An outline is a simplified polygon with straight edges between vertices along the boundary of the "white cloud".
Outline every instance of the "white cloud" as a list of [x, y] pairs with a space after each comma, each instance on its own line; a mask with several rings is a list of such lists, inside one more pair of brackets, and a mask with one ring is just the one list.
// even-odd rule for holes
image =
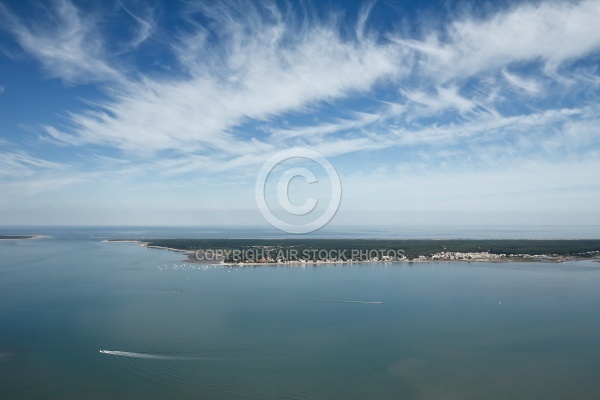
[[154, 19], [154, 10], [150, 8], [144, 9], [144, 17], [139, 16], [133, 12], [120, 1], [118, 1], [119, 5], [125, 10], [127, 14], [131, 16], [138, 24], [130, 44], [134, 47], [138, 46], [147, 40], [155, 33], [156, 29], [156, 23]]
[[460, 95], [458, 87], [454, 86], [447, 87], [437, 86], [435, 94], [430, 94], [423, 91], [410, 91], [406, 90], [402, 92], [409, 102], [413, 102], [420, 106], [424, 106], [424, 108], [417, 107], [413, 110], [412, 117], [434, 115], [446, 110], [454, 110], [463, 115], [471, 111], [476, 107], [476, 103], [470, 99]]
[[0, 176], [14, 176], [19, 177], [31, 175], [40, 170], [63, 170], [67, 168], [67, 165], [63, 163], [54, 162], [34, 157], [22, 151], [10, 152], [3, 151], [5, 152], [0, 152]]
[[93, 81], [115, 80], [120, 78], [120, 72], [108, 62], [102, 38], [98, 33], [95, 19], [90, 15], [83, 15], [69, 0], [54, 0], [51, 7], [43, 8], [46, 14], [43, 22], [23, 21], [9, 11], [7, 7], [0, 3], [0, 20], [4, 24], [4, 28], [13, 34], [21, 47], [29, 54], [37, 59], [52, 76], [60, 78], [69, 83], [75, 83]]
[[600, 49], [600, 31], [597, 27], [597, 22], [600, 18], [600, 2], [592, 0], [577, 2], [543, 2], [514, 6], [510, 10], [498, 13], [487, 19], [468, 17], [456, 20], [450, 24], [444, 33], [447, 38], [441, 40], [437, 34], [429, 35], [424, 41], [404, 40], [397, 40], [416, 49], [422, 54], [421, 67], [427, 76], [441, 83], [476, 75], [485, 71], [496, 70], [512, 63], [541, 61], [547, 74], [555, 75], [561, 65], [596, 52]]
[[351, 119], [342, 119], [334, 122], [308, 127], [295, 127], [288, 129], [277, 129], [270, 132], [273, 139], [278, 140], [284, 140], [292, 138], [312, 136], [317, 135], [321, 136], [352, 129], [359, 129], [377, 122], [378, 121], [385, 118], [385, 115], [379, 114], [364, 113], [360, 112], [354, 112]]
[[58, 191], [84, 182], [88, 179], [72, 175], [59, 177], [51, 175], [41, 175], [30, 179], [27, 179], [0, 183], [2, 188], [5, 193], [20, 197], [25, 196], [32, 196], [54, 191]]
[[243, 21], [233, 20], [221, 13], [208, 13], [219, 28], [220, 44], [218, 49], [200, 40], [204, 32], [204, 27], [182, 37], [174, 48], [183, 69], [190, 74], [184, 77], [154, 76], [122, 81], [111, 90], [113, 100], [98, 105], [97, 110], [71, 115], [72, 127], [61, 132], [55, 128], [48, 128], [48, 133], [56, 139], [78, 145], [88, 143], [102, 144], [132, 151], [143, 149], [151, 152], [169, 149], [183, 152], [204, 151], [217, 151], [236, 154], [255, 146], [250, 142], [240, 148], [234, 130], [251, 120], [264, 120], [290, 112], [302, 112], [321, 102], [334, 101], [352, 94], [368, 92], [379, 80], [395, 78], [403, 73], [399, 65], [402, 61], [400, 49], [376, 43], [370, 39], [344, 41], [335, 27], [319, 23], [307, 28], [293, 25], [279, 18], [272, 20], [251, 9]]
[[[600, 51], [600, 1], [565, 2], [542, 2], [514, 6], [483, 18], [461, 15], [440, 28], [429, 28], [419, 39], [393, 32], [381, 36], [369, 26], [370, 3], [364, 7], [353, 30], [345, 33], [337, 21], [309, 19], [300, 21], [269, 3], [254, 5], [249, 3], [225, 4], [192, 4], [177, 36], [160, 42], [174, 55], [173, 70], [131, 73], [125, 61], [109, 53], [96, 19], [63, 0], [47, 11], [54, 18], [39, 24], [19, 19], [0, 4], [2, 19], [25, 51], [40, 61], [52, 75], [70, 83], [101, 81], [108, 99], [90, 104], [87, 110], [67, 114], [67, 124], [46, 126], [44, 140], [55, 144], [79, 146], [98, 145], [118, 150], [116, 157], [99, 156], [90, 161], [98, 176], [133, 180], [148, 175], [159, 180], [192, 173], [249, 176], [272, 152], [291, 146], [308, 146], [330, 157], [394, 148], [408, 164], [432, 168], [433, 172], [414, 174], [425, 179], [407, 181], [421, 199], [435, 186], [459, 195], [453, 188], [462, 180], [472, 195], [496, 193], [483, 183], [497, 179], [499, 193], [509, 193], [512, 178], [519, 180], [513, 189], [524, 192], [528, 186], [540, 189], [539, 182], [552, 182], [546, 166], [560, 179], [547, 190], [560, 190], [579, 169], [586, 169], [574, 184], [583, 184], [596, 164], [592, 161], [599, 144], [598, 69], [584, 65], [570, 70], [571, 64]], [[64, 184], [74, 184], [90, 178], [60, 166], [19, 153], [2, 157], [0, 174], [31, 176], [32, 192]], [[123, 8], [136, 24], [123, 47], [141, 47], [161, 31], [152, 10]], [[380, 192], [387, 183], [368, 173], [360, 185], [371, 183]], [[55, 179], [41, 171], [62, 168], [67, 172]], [[458, 164], [451, 176], [434, 170]], [[556, 97], [579, 100], [564, 107]], [[381, 165], [391, 160], [382, 156]], [[572, 161], [579, 153], [581, 162]]]
[[0, 86], [0, 94], [1, 94], [5, 91], [5, 87], [1, 85]]
[[[507, 68], [516, 63], [543, 63], [543, 70], [556, 76], [560, 66], [599, 50], [600, 30], [593, 22], [600, 13], [600, 1], [538, 3], [515, 6], [485, 18], [462, 16], [449, 23], [441, 31], [430, 29], [423, 39], [405, 38], [396, 33], [388, 33], [385, 40], [367, 28], [372, 2], [361, 10], [353, 38], [342, 37], [337, 21], [309, 19], [301, 21], [270, 3], [260, 6], [223, 3], [189, 5], [186, 28], [168, 45], [179, 63], [179, 73], [129, 74], [109, 57], [103, 45], [104, 40], [93, 17], [83, 13], [67, 0], [56, 1], [50, 14], [56, 17], [56, 24], [24, 24], [3, 8], [4, 19], [24, 49], [37, 58], [54, 74], [67, 81], [107, 79], [110, 99], [93, 105], [88, 111], [70, 114], [67, 126], [46, 126], [47, 136], [55, 141], [79, 146], [98, 144], [149, 156], [166, 149], [181, 154], [209, 155], [233, 167], [243, 158], [290, 145], [321, 143], [338, 155], [359, 145], [372, 149], [390, 141], [385, 136], [396, 135], [395, 130], [381, 128], [400, 123], [404, 137], [423, 135], [428, 131], [458, 132], [460, 126], [471, 121], [502, 120], [500, 107], [508, 94], [524, 102], [533, 94], [545, 93], [544, 81], [528, 77], [526, 72]], [[347, 110], [347, 118], [313, 126], [297, 125], [260, 131], [246, 129], [249, 123], [276, 119], [292, 113], [306, 115], [356, 95], [369, 95], [375, 88], [397, 86], [401, 96], [373, 111]], [[132, 40], [133, 47], [147, 40], [157, 29], [151, 9], [133, 12], [123, 5], [123, 9], [136, 21], [138, 29]], [[590, 69], [568, 76], [584, 85], [599, 78]], [[435, 127], [427, 127], [426, 118], [442, 117]], [[325, 140], [326, 136], [336, 135], [351, 131], [351, 136]], [[203, 15], [203, 25], [193, 19], [197, 14]], [[514, 93], [517, 87], [524, 97]]]
[[509, 73], [506, 68], [502, 70], [502, 74], [507, 81], [512, 85], [518, 88], [530, 93], [535, 94], [539, 93], [541, 90], [541, 86], [538, 82], [533, 79], [526, 79], [514, 74]]

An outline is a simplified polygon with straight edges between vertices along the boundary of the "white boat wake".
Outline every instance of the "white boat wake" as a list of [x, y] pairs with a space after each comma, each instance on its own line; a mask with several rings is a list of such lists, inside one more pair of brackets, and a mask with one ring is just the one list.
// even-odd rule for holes
[[139, 358], [148, 359], [167, 360], [182, 359], [186, 358], [180, 357], [166, 356], [141, 353], [121, 351], [104, 350], [102, 349], [98, 352], [105, 354], [124, 357]]
[[352, 300], [328, 300], [332, 302], [343, 303], [349, 303], [368, 304], [384, 304], [384, 302], [382, 301], [370, 301]]
[[156, 360], [168, 360], [191, 361], [196, 361], [209, 360], [218, 361], [241, 360], [275, 359], [282, 357], [210, 357], [196, 357], [174, 356], [168, 356], [134, 352], [120, 351], [106, 350], [102, 349], [98, 352], [105, 354], [122, 357], [135, 358], [141, 359]]
[[252, 357], [197, 357], [175, 356], [170, 356], [133, 352], [99, 349], [99, 353], [122, 357], [142, 359], [153, 360], [166, 360], [189, 361], [233, 361], [264, 360], [269, 360], [305, 357], [311, 356], [311, 354], [305, 354], [289, 356], [274, 356]]

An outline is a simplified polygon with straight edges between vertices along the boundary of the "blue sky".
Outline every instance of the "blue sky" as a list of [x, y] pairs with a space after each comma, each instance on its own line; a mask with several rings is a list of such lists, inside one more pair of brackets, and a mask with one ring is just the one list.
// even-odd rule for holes
[[337, 169], [343, 186], [343, 199], [332, 225], [423, 224], [600, 224], [600, 101], [600, 1], [485, 2], [419, 2], [407, 1], [294, 3], [231, 1], [181, 2], [0, 1], [0, 225], [60, 224], [157, 225], [265, 225], [254, 201], [254, 181], [263, 163], [277, 151], [300, 146], [323, 153]]

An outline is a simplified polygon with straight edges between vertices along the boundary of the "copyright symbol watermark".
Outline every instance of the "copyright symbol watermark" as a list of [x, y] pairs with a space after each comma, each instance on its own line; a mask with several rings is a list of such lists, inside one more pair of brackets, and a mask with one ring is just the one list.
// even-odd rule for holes
[[[342, 192], [340, 178], [332, 164], [322, 155], [315, 151], [304, 148], [292, 148], [275, 154], [263, 165], [256, 179], [255, 192], [255, 198], [259, 209], [265, 219], [272, 225], [280, 230], [288, 233], [301, 234], [312, 232], [326, 225], [333, 217], [337, 211], [341, 201]], [[274, 189], [272, 182], [279, 176]], [[312, 190], [315, 185], [319, 187]]]

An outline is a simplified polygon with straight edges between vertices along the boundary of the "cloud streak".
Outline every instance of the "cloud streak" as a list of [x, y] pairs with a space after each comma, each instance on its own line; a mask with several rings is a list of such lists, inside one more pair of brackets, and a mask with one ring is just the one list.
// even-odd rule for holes
[[486, 71], [495, 71], [512, 63], [525, 62], [541, 62], [543, 71], [556, 78], [560, 66], [598, 51], [600, 47], [600, 29], [593, 28], [600, 17], [600, 4], [594, 0], [577, 2], [544, 2], [513, 6], [510, 10], [497, 13], [489, 18], [463, 17], [452, 22], [443, 32], [444, 40], [441, 34], [428, 34], [424, 40], [405, 40], [400, 38], [396, 41], [410, 46], [421, 54], [420, 65], [424, 74], [434, 79], [440, 84], [476, 75]]
[[50, 75], [61, 79], [68, 83], [78, 83], [92, 81], [108, 81], [117, 80], [121, 77], [118, 69], [109, 64], [103, 42], [97, 31], [97, 24], [93, 16], [84, 16], [69, 0], [55, 0], [50, 7], [42, 9], [44, 23], [34, 23], [30, 21], [23, 21], [10, 12], [7, 7], [0, 4], [0, 16], [5, 25], [5, 29], [9, 30], [14, 36], [21, 47], [30, 55], [39, 61]]
[[[205, 37], [205, 28], [201, 27], [181, 37], [172, 46], [185, 76], [166, 76], [134, 78], [119, 82], [119, 86], [111, 88], [111, 101], [98, 104], [94, 110], [71, 115], [70, 126], [62, 130], [52, 127], [47, 128], [49, 135], [55, 139], [78, 145], [94, 143], [115, 147], [129, 151], [145, 150], [151, 152], [170, 150], [185, 152], [219, 152], [235, 154], [241, 149], [236, 143], [240, 136], [236, 131], [252, 121], [265, 121], [292, 112], [304, 113], [324, 102], [332, 102], [345, 97], [367, 92], [379, 82], [392, 80], [402, 75], [402, 49], [379, 44], [369, 39], [345, 41], [333, 27], [317, 22], [309, 27], [290, 25], [278, 10], [258, 10], [251, 8], [248, 13], [234, 17], [222, 10], [205, 11], [205, 16], [211, 18], [211, 24], [220, 28], [213, 32], [219, 42], [218, 48], [212, 46]], [[257, 132], [241, 150], [246, 151], [255, 143], [258, 150], [265, 148], [264, 138]]]
[[[135, 180], [142, 176], [182, 180], [194, 173], [214, 174], [223, 180], [248, 178], [272, 152], [295, 146], [307, 146], [339, 160], [354, 176], [369, 175], [368, 167], [348, 160], [359, 154], [382, 153], [379, 166], [422, 165], [440, 169], [491, 169], [487, 177], [514, 176], [513, 169], [523, 165], [524, 182], [534, 182], [542, 168], [525, 168], [532, 161], [544, 165], [565, 162], [567, 174], [592, 165], [600, 147], [598, 96], [600, 77], [596, 62], [600, 54], [600, 2], [592, 0], [519, 3], [480, 15], [457, 8], [428, 25], [382, 29], [374, 18], [378, 3], [365, 3], [354, 16], [268, 2], [257, 3], [239, 2], [190, 3], [178, 10], [176, 30], [161, 18], [155, 8], [134, 8], [128, 3], [120, 3], [118, 8], [132, 25], [117, 43], [104, 26], [109, 12], [83, 10], [67, 0], [57, 0], [42, 9], [35, 20], [20, 16], [0, 4], [0, 19], [25, 53], [39, 62], [49, 75], [71, 85], [94, 83], [104, 97], [90, 98], [84, 107], [66, 111], [62, 123], [46, 123], [41, 139], [44, 146], [58, 145], [99, 154], [87, 165], [101, 175]], [[16, 152], [3, 160], [0, 171], [19, 171], [26, 176], [35, 176], [40, 170], [63, 168], [62, 163], [48, 164]], [[145, 68], [135, 67], [141, 58]], [[482, 182], [470, 178], [475, 186]]]
[[10, 152], [2, 151], [0, 154], [0, 176], [7, 176], [20, 177], [32, 175], [37, 171], [44, 170], [63, 170], [67, 168], [66, 164], [48, 161], [46, 160], [34, 157], [22, 151]]
[[[600, 12], [599, 2], [588, 1], [579, 3], [545, 3], [515, 7], [486, 19], [465, 16], [449, 24], [444, 33], [445, 42], [438, 38], [442, 33], [426, 35], [424, 39], [400, 39], [397, 35], [387, 34], [387, 40], [365, 33], [370, 6], [363, 7], [353, 39], [344, 38], [335, 22], [322, 20], [297, 21], [273, 5], [265, 7], [250, 6], [242, 13], [225, 4], [193, 9], [189, 15], [200, 14], [208, 23], [197, 25], [170, 44], [184, 76], [156, 75], [121, 79], [118, 86], [111, 88], [111, 100], [97, 104], [95, 108], [71, 115], [69, 126], [46, 128], [52, 138], [75, 145], [98, 144], [128, 151], [145, 152], [149, 155], [166, 150], [184, 153], [217, 153], [225, 157], [241, 157], [239, 149], [245, 154], [284, 146], [307, 135], [323, 136], [332, 133], [351, 130], [358, 135], [367, 126], [400, 117], [406, 129], [426, 123], [422, 121], [435, 116], [439, 123], [459, 124], [472, 119], [501, 118], [503, 101], [509, 96], [524, 99], [543, 91], [542, 81], [506, 68], [512, 64], [527, 62], [557, 80], [559, 67], [598, 50], [600, 43], [600, 29], [590, 29], [590, 23]], [[277, 123], [291, 113], [306, 115], [353, 96], [362, 96], [385, 84], [398, 87], [397, 108], [402, 115], [390, 115], [388, 105], [366, 114], [354, 109], [348, 118], [320, 125], [277, 129], [265, 133], [247, 127], [257, 122]], [[464, 82], [475, 78], [480, 82], [464, 86]]]

